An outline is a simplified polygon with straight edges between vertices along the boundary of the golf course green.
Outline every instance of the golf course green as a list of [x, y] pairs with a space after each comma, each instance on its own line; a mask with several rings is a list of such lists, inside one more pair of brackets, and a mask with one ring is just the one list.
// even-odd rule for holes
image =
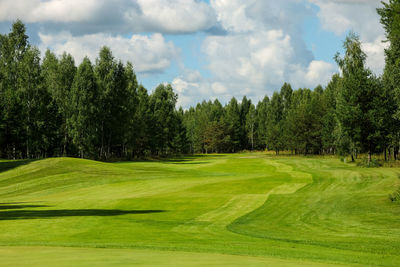
[[268, 265], [273, 266], [314, 266], [345, 265], [400, 266], [400, 203], [391, 201], [388, 196], [400, 185], [400, 168], [363, 168], [328, 157], [269, 156], [263, 153], [244, 153], [242, 154], [194, 156], [170, 160], [108, 163], [72, 158], [53, 158], [41, 160], [0, 161], [0, 266], [32, 265], [37, 266], [160, 265], [183, 266], [193, 265], [220, 266]]

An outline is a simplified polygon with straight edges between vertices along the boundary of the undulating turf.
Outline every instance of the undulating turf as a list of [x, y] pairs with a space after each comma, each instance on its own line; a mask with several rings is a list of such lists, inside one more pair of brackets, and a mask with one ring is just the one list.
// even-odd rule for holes
[[400, 203], [391, 202], [388, 197], [399, 183], [400, 170], [393, 168], [361, 168], [332, 158], [310, 157], [271, 157], [261, 153], [246, 154], [197, 156], [158, 162], [134, 162], [106, 163], [70, 158], [57, 158], [34, 161], [0, 161], [0, 265], [127, 265], [131, 264], [170, 265], [271, 265], [278, 266], [339, 264], [344, 265], [372, 265], [395, 266], [400, 264]]

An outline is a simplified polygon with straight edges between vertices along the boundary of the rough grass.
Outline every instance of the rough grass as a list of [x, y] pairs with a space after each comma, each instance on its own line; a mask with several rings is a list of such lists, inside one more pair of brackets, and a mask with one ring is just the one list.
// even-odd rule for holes
[[277, 266], [342, 264], [347, 265], [371, 265], [396, 266], [400, 261], [400, 205], [398, 201], [392, 202], [388, 197], [398, 184], [400, 170], [395, 168], [362, 168], [331, 158], [273, 157], [261, 154], [248, 154], [199, 156], [158, 162], [135, 162], [105, 163], [79, 159], [59, 158], [36, 161], [0, 161], [0, 265], [120, 265], [137, 264], [160, 265], [272, 265]]

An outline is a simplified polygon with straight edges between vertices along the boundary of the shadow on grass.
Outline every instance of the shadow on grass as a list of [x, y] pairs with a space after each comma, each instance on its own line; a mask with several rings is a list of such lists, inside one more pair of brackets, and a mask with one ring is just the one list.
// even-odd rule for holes
[[64, 209], [62, 210], [16, 210], [0, 211], [0, 220], [9, 220], [32, 219], [46, 219], [66, 217], [75, 217], [98, 216], [114, 216], [132, 214], [146, 214], [168, 212], [165, 210], [130, 210], [108, 209]]
[[169, 157], [154, 157], [144, 158], [134, 159], [126, 161], [119, 161], [116, 163], [133, 162], [182, 162], [193, 161], [197, 159], [207, 159], [223, 157], [226, 155], [220, 154], [196, 154], [194, 155], [175, 156]]
[[0, 163], [0, 173], [3, 172], [16, 168], [20, 166], [28, 164], [36, 160], [9, 160], [5, 161], [1, 160]]
[[[215, 154], [202, 154], [200, 155], [188, 155], [183, 157], [175, 158], [162, 158], [158, 160], [158, 161], [162, 163], [181, 164], [206, 164], [211, 162], [209, 161], [203, 161], [206, 159], [216, 159], [220, 157], [222, 157], [225, 155]], [[201, 162], [197, 161], [195, 160], [202, 160]]]
[[193, 165], [198, 165], [210, 163], [209, 161], [196, 162], [190, 161], [171, 161], [167, 163], [170, 164], [178, 164]]

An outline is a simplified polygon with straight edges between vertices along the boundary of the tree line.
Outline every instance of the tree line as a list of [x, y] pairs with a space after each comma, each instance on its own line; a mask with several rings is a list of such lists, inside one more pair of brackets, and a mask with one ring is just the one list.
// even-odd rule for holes
[[183, 124], [183, 109], [175, 110], [177, 96], [170, 85], [160, 84], [151, 94], [138, 82], [131, 63], [124, 64], [114, 58], [109, 48], [103, 46], [94, 64], [86, 57], [78, 67], [70, 54], [64, 53], [60, 58], [48, 50], [41, 61], [39, 49], [29, 44], [25, 26], [20, 20], [13, 24], [10, 34], [0, 36], [0, 158], [32, 158], [56, 156], [76, 156], [84, 158], [107, 159], [111, 157], [126, 158], [138, 157], [149, 154], [154, 155], [186, 153], [186, 136]]
[[294, 89], [287, 82], [279, 90], [255, 104], [245, 96], [239, 101], [234, 97], [224, 106], [218, 100], [202, 102], [186, 110], [176, 108], [177, 96], [170, 85], [161, 84], [150, 93], [138, 82], [132, 64], [122, 62], [114, 58], [110, 49], [103, 46], [94, 64], [86, 57], [79, 66], [75, 65], [74, 57], [66, 53], [58, 57], [48, 49], [42, 60], [38, 49], [29, 43], [24, 24], [20, 20], [14, 23], [10, 33], [0, 36], [0, 158], [32, 158], [56, 156], [71, 156], [96, 159], [148, 157], [193, 153], [208, 153], [235, 152], [243, 150], [273, 150], [278, 154], [282, 151], [290, 151], [294, 154], [333, 154], [348, 155], [355, 159], [359, 153], [368, 153], [370, 161], [372, 153], [381, 153], [397, 159], [400, 147], [400, 0], [391, 0], [378, 10], [389, 44], [385, 52], [386, 64], [383, 75], [378, 78], [366, 65], [366, 55], [362, 50], [361, 42], [356, 34], [350, 33], [344, 42], [344, 55], [334, 55], [341, 74], [334, 74], [326, 87], [318, 86], [312, 90], [307, 88]]
[[368, 164], [373, 153], [383, 153], [386, 160], [389, 156], [397, 160], [400, 143], [400, 0], [391, 0], [387, 3], [382, 2], [383, 7], [377, 10], [384, 28], [389, 46], [385, 51], [386, 65], [382, 77], [377, 77], [366, 65], [366, 55], [363, 51], [359, 37], [354, 33], [349, 33], [344, 42], [344, 55], [336, 54], [334, 58], [340, 69], [340, 74], [334, 74], [326, 87], [318, 86], [313, 90], [306, 88], [293, 90], [290, 84], [285, 83], [282, 88], [270, 97], [266, 97], [255, 105], [244, 96], [240, 104], [234, 97], [224, 108], [218, 100], [201, 103], [185, 112], [184, 117], [188, 141], [192, 152], [233, 152], [245, 149], [274, 150], [278, 155], [280, 151], [288, 150], [295, 154], [336, 154], [350, 156], [353, 160], [361, 153], [368, 153]]

